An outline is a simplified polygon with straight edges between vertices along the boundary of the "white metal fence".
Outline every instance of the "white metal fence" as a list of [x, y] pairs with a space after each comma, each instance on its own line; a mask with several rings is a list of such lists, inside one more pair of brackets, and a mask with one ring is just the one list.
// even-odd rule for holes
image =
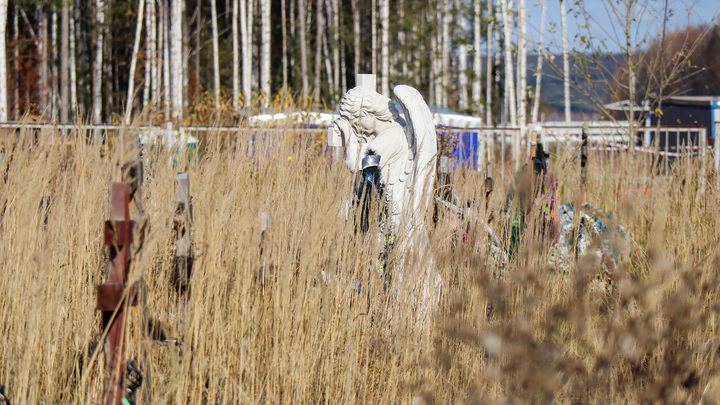
[[[451, 137], [454, 147], [455, 167], [462, 165], [480, 171], [488, 162], [496, 163], [503, 167], [511, 163], [517, 168], [529, 154], [528, 134], [535, 130], [544, 144], [550, 147], [556, 146], [558, 151], [573, 153], [581, 143], [583, 130], [586, 131], [590, 150], [596, 155], [607, 158], [612, 163], [617, 154], [631, 150], [635, 153], [655, 154], [667, 159], [688, 156], [705, 156], [709, 151], [713, 153], [713, 165], [716, 173], [720, 167], [719, 143], [715, 141], [713, 152], [708, 146], [707, 130], [703, 128], [687, 127], [637, 127], [637, 139], [643, 141], [637, 146], [630, 138], [627, 126], [612, 124], [587, 126], [530, 126], [526, 135], [521, 133], [521, 129], [516, 127], [497, 127], [468, 129], [443, 127], [437, 129], [439, 135]], [[15, 123], [1, 123], [0, 128], [0, 143], [31, 138], [37, 141], [42, 138], [52, 143], [59, 142], [72, 133], [84, 134], [88, 139], [109, 139], [125, 134], [157, 133], [172, 136], [181, 133], [194, 136], [207, 146], [215, 142], [226, 142], [249, 134], [296, 133], [301, 136], [311, 134], [324, 137], [328, 129], [319, 127], [313, 128], [293, 127], [271, 128], [188, 126], [179, 127], [106, 125]]]

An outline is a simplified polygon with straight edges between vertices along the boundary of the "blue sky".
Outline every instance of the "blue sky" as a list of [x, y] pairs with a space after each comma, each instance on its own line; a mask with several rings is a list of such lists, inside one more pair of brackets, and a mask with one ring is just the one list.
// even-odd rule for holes
[[[582, 28], [586, 23], [585, 19], [577, 14], [593, 16], [589, 26], [595, 38], [603, 38], [606, 50], [613, 51], [620, 51], [620, 46], [612, 38], [621, 38], [624, 44], [624, 34], [620, 23], [605, 6], [606, 3], [617, 3], [617, 0], [581, 0], [577, 2], [573, 0], [568, 0], [568, 35], [570, 46], [579, 47], [583, 36], [588, 37], [588, 32], [586, 28]], [[720, 11], [720, 0], [668, 0], [668, 8], [673, 11], [667, 22], [668, 30], [690, 24], [707, 23], [713, 21], [717, 24]], [[641, 46], [643, 41], [650, 41], [661, 32], [663, 0], [640, 0], [644, 7], [638, 7], [634, 14], [635, 19], [632, 42]], [[559, 0], [546, 0], [548, 5], [545, 29], [545, 46], [557, 50], [562, 44]], [[528, 9], [528, 35], [532, 41], [539, 41], [539, 33], [542, 7], [538, 0], [526, 0]], [[582, 10], [586, 12], [577, 13]]]

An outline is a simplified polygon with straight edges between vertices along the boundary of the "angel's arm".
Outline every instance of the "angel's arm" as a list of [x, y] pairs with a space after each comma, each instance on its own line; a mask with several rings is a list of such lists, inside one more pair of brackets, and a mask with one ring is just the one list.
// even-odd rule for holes
[[363, 146], [366, 152], [361, 155], [365, 156], [367, 151], [371, 151], [380, 156], [380, 167], [385, 167], [389, 164], [391, 164], [406, 156], [408, 147], [407, 142], [403, 128], [397, 125], [383, 132]]

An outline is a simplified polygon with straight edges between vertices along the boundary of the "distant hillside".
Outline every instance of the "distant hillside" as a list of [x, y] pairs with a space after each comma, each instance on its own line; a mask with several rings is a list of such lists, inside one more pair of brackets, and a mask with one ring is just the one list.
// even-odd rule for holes
[[[610, 101], [610, 94], [606, 83], [603, 83], [602, 76], [597, 68], [589, 67], [587, 70], [590, 75], [590, 81], [583, 75], [574, 63], [571, 55], [571, 99], [574, 118], [581, 119], [583, 115], [587, 118], [598, 114], [597, 102], [606, 103]], [[558, 118], [557, 114], [564, 116], [564, 89], [562, 77], [562, 54], [554, 55], [554, 62], [551, 62], [546, 58], [543, 64], [543, 71], [541, 95], [541, 112], [545, 114], [545, 118]], [[528, 85], [534, 89], [536, 83], [537, 55], [528, 55]], [[603, 59], [604, 63], [603, 71], [614, 73], [618, 66], [617, 61], [621, 60], [621, 55], [615, 54]], [[578, 89], [585, 88], [591, 84], [595, 86], [593, 94], [597, 94], [596, 99], [589, 98]], [[612, 77], [606, 73], [605, 76]]]

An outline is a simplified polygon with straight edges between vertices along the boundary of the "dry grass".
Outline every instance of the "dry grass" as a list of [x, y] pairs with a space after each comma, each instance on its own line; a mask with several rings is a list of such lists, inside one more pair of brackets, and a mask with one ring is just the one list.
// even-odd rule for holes
[[[592, 159], [586, 189], [580, 188], [579, 163], [557, 159], [553, 164], [560, 200], [580, 202], [584, 193], [591, 204], [612, 214], [629, 232], [631, 238], [612, 238], [619, 255], [617, 262], [582, 257], [565, 272], [550, 265], [537, 220], [529, 223], [519, 255], [500, 270], [489, 254], [486, 235], [473, 220], [459, 226], [468, 230], [466, 243], [453, 232], [452, 221], [441, 219], [431, 233], [432, 249], [443, 281], [442, 296], [429, 321], [419, 326], [415, 307], [395, 298], [394, 283], [386, 291], [377, 272], [377, 237], [355, 237], [353, 223], [338, 215], [354, 181], [343, 165], [332, 165], [320, 155], [321, 145], [314, 139], [277, 138], [270, 154], [255, 142], [255, 159], [248, 156], [246, 139], [229, 149], [204, 151], [195, 162], [180, 161], [171, 168], [169, 155], [150, 153], [143, 193], [149, 231], [132, 265], [133, 279], [145, 279], [148, 294], [144, 305], [131, 310], [128, 356], [139, 362], [147, 377], [142, 396], [153, 403], [481, 403], [486, 401], [588, 403], [647, 402], [716, 402], [720, 397], [717, 284], [719, 225], [718, 191], [701, 177], [697, 161], [678, 161], [670, 176], [646, 179], [651, 195], [636, 192], [644, 165], [643, 159], [617, 158], [612, 166]], [[71, 161], [60, 147], [45, 146], [13, 150], [0, 166], [8, 180], [0, 185], [0, 207], [6, 207], [0, 229], [0, 380], [15, 403], [100, 403], [105, 393], [105, 361], [102, 353], [100, 315], [95, 309], [95, 286], [105, 279], [107, 256], [101, 237], [103, 222], [108, 216], [108, 184], [121, 178], [119, 152], [102, 159], [99, 146], [83, 143], [84, 134], [75, 133]], [[197, 255], [190, 297], [180, 297], [171, 285], [172, 229], [175, 172], [188, 167], [194, 206], [193, 244]], [[473, 172], [456, 172], [452, 179], [460, 196], [482, 198], [484, 180]], [[503, 213], [507, 189], [498, 176], [490, 208], [494, 213], [494, 227], [506, 241]], [[150, 341], [142, 327], [149, 317], [159, 320], [179, 345]], [[260, 255], [260, 214], [272, 211], [272, 226]], [[46, 222], [39, 201], [52, 194]], [[531, 210], [539, 211], [540, 197]]]

